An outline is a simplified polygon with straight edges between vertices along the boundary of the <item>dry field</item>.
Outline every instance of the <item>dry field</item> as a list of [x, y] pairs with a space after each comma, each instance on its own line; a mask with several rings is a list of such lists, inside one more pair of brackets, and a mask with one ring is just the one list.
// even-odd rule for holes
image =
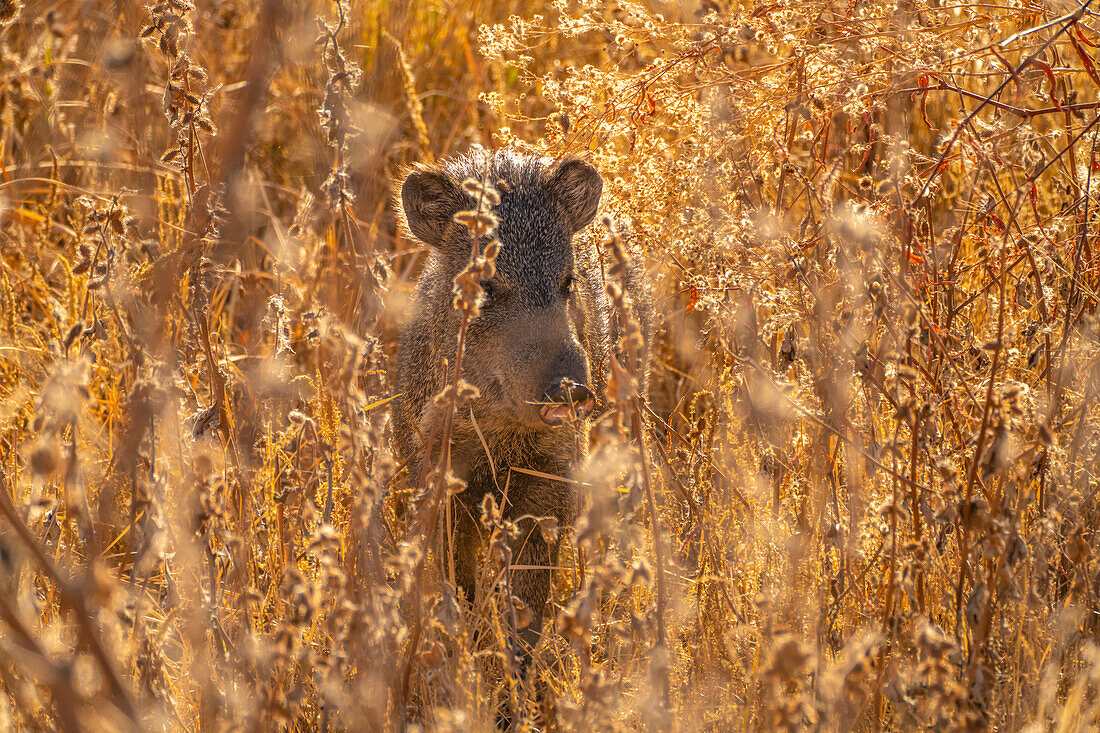
[[[1100, 271], [1100, 10], [1074, 0], [930, 0], [626, 1], [121, 0], [0, 3], [0, 730], [490, 730], [506, 715], [522, 730], [1095, 730], [1100, 724], [1100, 482], [1100, 325], [1096, 314]], [[580, 519], [564, 536], [546, 633], [525, 680], [504, 653], [518, 617], [505, 583], [488, 583], [470, 608], [439, 572], [449, 495], [410, 477], [393, 451], [390, 415], [397, 336], [426, 248], [399, 231], [391, 195], [404, 167], [479, 145], [590, 159], [606, 179], [603, 208], [650, 274], [658, 322], [650, 394], [639, 425], [617, 413], [594, 428], [593, 454], [576, 473]], [[610, 254], [597, 222], [585, 245]]]

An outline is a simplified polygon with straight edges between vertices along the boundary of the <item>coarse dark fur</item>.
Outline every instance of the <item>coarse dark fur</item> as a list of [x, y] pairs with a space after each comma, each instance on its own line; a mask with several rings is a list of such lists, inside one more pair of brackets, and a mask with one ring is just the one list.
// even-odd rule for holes
[[[592, 390], [601, 412], [610, 355], [620, 339], [606, 295], [601, 265], [594, 251], [574, 243], [574, 235], [594, 219], [602, 191], [602, 181], [593, 166], [573, 158], [558, 163], [506, 151], [478, 152], [412, 171], [401, 186], [401, 204], [408, 230], [432, 247], [418, 285], [400, 343], [393, 424], [397, 446], [417, 482], [438, 459], [442, 412], [432, 400], [451, 380], [460, 318], [453, 306], [453, 279], [471, 258], [471, 234], [451, 218], [457, 211], [475, 209], [475, 200], [461, 188], [465, 179], [487, 180], [498, 189], [502, 200], [492, 211], [500, 221], [495, 235], [502, 243], [481, 315], [469, 324], [461, 376], [478, 388], [480, 396], [458, 414], [453, 430], [452, 470], [469, 485], [457, 502], [453, 559], [456, 578], [471, 604], [474, 600], [478, 546], [485, 530], [480, 523], [480, 502], [491, 491], [508, 518], [553, 516], [563, 530], [573, 524], [576, 492], [570, 483], [509, 470], [517, 467], [569, 478], [576, 463], [587, 454], [587, 427], [584, 421], [560, 425], [544, 424], [538, 406], [552, 383], [564, 376]], [[539, 638], [551, 583], [551, 570], [520, 569], [511, 573], [512, 591], [532, 610], [535, 621], [520, 633], [525, 663]], [[556, 564], [558, 543], [546, 543], [533, 520], [519, 520], [520, 537], [513, 542], [513, 565], [549, 568]], [[649, 305], [638, 269], [632, 266], [629, 287], [648, 347]], [[644, 386], [648, 367], [644, 353], [634, 367]]]

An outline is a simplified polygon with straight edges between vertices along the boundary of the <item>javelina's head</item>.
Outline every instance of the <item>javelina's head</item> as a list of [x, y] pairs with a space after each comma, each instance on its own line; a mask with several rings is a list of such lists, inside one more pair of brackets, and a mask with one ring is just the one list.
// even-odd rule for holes
[[499, 222], [495, 235], [502, 242], [493, 278], [482, 283], [484, 294], [480, 316], [471, 322], [467, 334], [462, 376], [479, 388], [481, 398], [474, 405], [481, 427], [504, 429], [562, 424], [588, 415], [596, 404], [591, 386], [589, 358], [582, 345], [587, 309], [579, 285], [586, 285], [585, 273], [574, 272], [573, 236], [594, 218], [602, 192], [602, 179], [591, 165], [573, 158], [553, 165], [536, 158], [499, 153], [491, 156], [464, 157], [412, 172], [401, 187], [401, 199], [408, 227], [416, 237], [435, 248], [433, 259], [448, 284], [470, 259], [472, 239], [467, 229], [452, 220], [456, 212], [476, 208], [476, 201], [461, 188], [464, 179], [486, 180], [498, 189], [501, 201], [492, 209]]

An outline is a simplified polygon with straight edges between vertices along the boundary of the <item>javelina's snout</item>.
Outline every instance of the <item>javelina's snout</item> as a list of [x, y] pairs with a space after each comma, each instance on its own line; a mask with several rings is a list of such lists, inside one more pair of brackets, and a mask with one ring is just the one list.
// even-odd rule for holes
[[568, 377], [561, 377], [553, 382], [545, 393], [544, 403], [540, 409], [540, 415], [544, 422], [552, 425], [563, 424], [571, 421], [584, 419], [592, 412], [595, 406], [595, 396], [587, 385], [581, 384]]
[[527, 378], [515, 385], [523, 390], [529, 405], [537, 409], [538, 417], [526, 412], [529, 417], [551, 426], [573, 423], [583, 420], [592, 413], [596, 405], [595, 395], [590, 387], [590, 371], [587, 355], [575, 332], [563, 303], [556, 304], [529, 312], [515, 322], [515, 326], [527, 343], [515, 352], [517, 369]]

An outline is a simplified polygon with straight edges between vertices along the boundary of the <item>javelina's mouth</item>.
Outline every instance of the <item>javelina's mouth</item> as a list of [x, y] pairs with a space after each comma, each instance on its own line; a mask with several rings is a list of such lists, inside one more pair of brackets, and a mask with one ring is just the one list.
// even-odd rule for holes
[[544, 422], [550, 425], [561, 425], [586, 418], [595, 408], [594, 398], [588, 397], [571, 404], [553, 403], [543, 405], [540, 409], [540, 416]]
[[582, 387], [583, 393], [578, 394], [568, 402], [548, 402], [539, 407], [539, 415], [547, 425], [562, 425], [575, 422], [575, 420], [582, 420], [593, 412], [596, 406], [596, 402], [591, 393]]
[[545, 394], [545, 399], [540, 408], [540, 416], [545, 423], [552, 425], [559, 425], [585, 419], [595, 408], [595, 399], [593, 393], [587, 386], [567, 377], [562, 377], [555, 381]]

